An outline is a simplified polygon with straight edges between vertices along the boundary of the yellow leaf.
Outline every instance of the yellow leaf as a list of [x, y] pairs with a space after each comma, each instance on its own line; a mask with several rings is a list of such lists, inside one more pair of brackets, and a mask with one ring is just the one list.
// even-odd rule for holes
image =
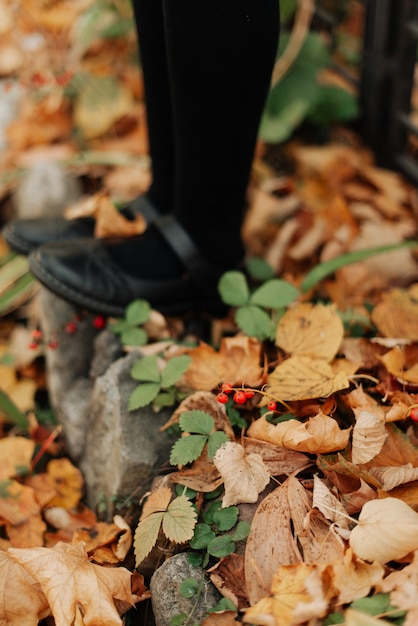
[[294, 356], [308, 356], [318, 359], [322, 359], [328, 362], [332, 360], [336, 354], [343, 338], [344, 330], [342, 322], [338, 315], [334, 306], [316, 305], [309, 303], [303, 303], [289, 309], [281, 319], [278, 325], [276, 335], [276, 344], [286, 352]]
[[168, 487], [163, 485], [149, 495], [143, 507], [141, 517], [141, 521], [151, 514], [157, 512], [164, 512], [166, 511], [172, 497], [172, 490]]
[[76, 467], [66, 458], [54, 459], [48, 463], [47, 470], [48, 474], [52, 477], [57, 495], [50, 501], [50, 506], [60, 506], [69, 510], [77, 506], [81, 499], [83, 487], [83, 478], [80, 470]]
[[356, 557], [350, 547], [344, 555], [343, 559], [335, 561], [332, 565], [332, 585], [339, 592], [338, 599], [338, 604], [341, 605], [350, 603], [356, 600], [367, 596], [370, 592], [371, 588], [379, 584], [382, 580], [385, 573], [383, 566], [376, 562], [372, 563], [368, 563]]
[[376, 325], [381, 333], [386, 337], [403, 338], [411, 339], [413, 341], [418, 341], [418, 303], [417, 299], [418, 291], [418, 284], [414, 284], [407, 290], [397, 289], [393, 289], [383, 295], [381, 300], [373, 310], [372, 315], [372, 320]]
[[134, 547], [136, 566], [138, 567], [140, 564], [150, 552], [156, 543], [163, 518], [165, 513], [163, 512], [155, 512], [139, 522], [134, 535]]
[[356, 464], [363, 464], [368, 462], [380, 453], [388, 436], [385, 424], [379, 416], [374, 413], [365, 410], [357, 411], [355, 409], [356, 421], [353, 429], [352, 446], [352, 462]]
[[184, 494], [177, 497], [170, 503], [162, 521], [164, 534], [168, 539], [177, 543], [183, 543], [192, 538], [196, 522], [197, 514], [189, 499]]
[[29, 469], [35, 446], [35, 442], [26, 438], [17, 436], [0, 439], [0, 479], [10, 478], [22, 473], [23, 469]]
[[[376, 590], [391, 594], [391, 603], [401, 609], [406, 610], [414, 609], [418, 612], [417, 592], [418, 584], [418, 552], [415, 552], [413, 561], [408, 565], [399, 571], [394, 571], [384, 578], [378, 586]], [[412, 620], [410, 624], [417, 623]]]
[[252, 438], [270, 442], [282, 447], [298, 451], [319, 454], [324, 454], [344, 449], [347, 445], [350, 437], [350, 429], [342, 430], [340, 429], [336, 420], [322, 413], [320, 413], [303, 423], [293, 419], [274, 425], [270, 424], [263, 416], [252, 423], [248, 431], [248, 435]]
[[116, 609], [114, 600], [122, 601], [133, 606], [134, 599], [131, 593], [131, 573], [125, 568], [108, 568], [99, 566], [90, 562], [82, 544], [72, 545], [60, 543], [53, 548], [9, 549], [8, 554], [27, 571], [36, 581], [47, 599], [57, 626], [70, 626], [74, 623], [77, 606], [81, 609], [85, 626], [94, 626], [98, 624], [105, 626], [121, 626], [122, 622]]
[[418, 514], [404, 502], [396, 498], [386, 498], [381, 500], [373, 500], [365, 504], [360, 514], [358, 524], [352, 531], [350, 537], [350, 545], [357, 556], [365, 561], [377, 561], [383, 564], [389, 561], [400, 559], [410, 552], [418, 549]]
[[269, 376], [267, 382], [269, 394], [279, 400], [288, 401], [304, 400], [322, 397], [327, 397], [340, 390], [349, 387], [349, 381], [344, 372], [340, 371], [335, 372], [329, 364], [324, 360], [306, 356], [296, 356], [290, 358], [279, 364]]
[[270, 480], [270, 475], [263, 461], [261, 455], [253, 453], [247, 453], [241, 444], [230, 442], [225, 442], [218, 450], [214, 458], [214, 463], [224, 480], [225, 494], [222, 501], [222, 506], [225, 507], [241, 503], [253, 503], [257, 501], [259, 493], [266, 487]]

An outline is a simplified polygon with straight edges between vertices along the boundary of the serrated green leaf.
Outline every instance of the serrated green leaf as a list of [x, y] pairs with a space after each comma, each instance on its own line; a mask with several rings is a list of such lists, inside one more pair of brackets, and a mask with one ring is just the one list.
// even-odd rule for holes
[[250, 299], [250, 303], [266, 308], [275, 309], [285, 307], [295, 301], [300, 294], [299, 290], [288, 282], [280, 279], [273, 279], [268, 281], [258, 288], [252, 295]]
[[216, 536], [208, 524], [198, 523], [195, 527], [193, 536], [189, 543], [191, 548], [198, 550], [206, 549], [209, 544]]
[[180, 426], [184, 433], [185, 432], [196, 433], [209, 436], [214, 428], [214, 421], [213, 417], [204, 411], [196, 410], [193, 410], [182, 413], [179, 419]]
[[196, 509], [185, 495], [181, 495], [171, 501], [164, 516], [162, 524], [162, 528], [165, 535], [169, 540], [178, 543], [184, 543], [193, 537], [197, 514]]
[[226, 304], [232, 306], [243, 306], [248, 302], [250, 294], [248, 284], [245, 276], [242, 272], [236, 271], [230, 271], [223, 274], [218, 283], [218, 290], [222, 300]]
[[148, 319], [151, 311], [151, 307], [149, 303], [145, 300], [137, 299], [129, 304], [125, 311], [125, 318], [129, 324], [134, 325], [140, 325], [145, 323]]
[[237, 525], [236, 529], [235, 529], [233, 534], [231, 536], [232, 540], [235, 542], [241, 541], [247, 538], [249, 534], [251, 528], [251, 524], [247, 521], [240, 521]]
[[154, 406], [160, 408], [168, 406], [173, 406], [176, 401], [176, 395], [175, 388], [163, 391], [160, 391], [154, 401]]
[[185, 465], [197, 459], [200, 455], [207, 441], [207, 436], [203, 435], [189, 435], [191, 436], [184, 437], [180, 439], [173, 445], [170, 456], [170, 463], [173, 465]]
[[150, 552], [156, 543], [160, 528], [165, 512], [156, 512], [151, 514], [143, 520], [139, 522], [134, 535], [134, 547], [136, 566], [138, 566]]
[[142, 383], [136, 387], [130, 396], [128, 404], [128, 410], [132, 411], [145, 406], [151, 403], [156, 397], [160, 389], [159, 383], [146, 383]]
[[237, 609], [236, 605], [228, 598], [222, 598], [216, 606], [212, 608], [208, 609], [207, 608], [208, 613], [213, 613], [227, 611], [236, 611]]
[[268, 314], [258, 306], [254, 305], [249, 305], [238, 308], [235, 314], [235, 319], [238, 326], [247, 336], [258, 338], [261, 342], [271, 336], [271, 329], [272, 323]]
[[221, 558], [233, 553], [235, 549], [235, 544], [229, 535], [223, 535], [214, 538], [207, 546], [207, 550], [210, 555], [219, 558]]
[[142, 357], [136, 361], [131, 369], [130, 375], [136, 380], [144, 381], [149, 382], [156, 382], [160, 383], [161, 378], [159, 370], [158, 359], [157, 355], [149, 355]]
[[127, 346], [141, 346], [146, 345], [148, 338], [147, 334], [145, 330], [141, 328], [135, 328], [131, 327], [124, 330], [121, 334], [121, 341], [123, 345]]
[[231, 507], [222, 508], [214, 513], [213, 519], [219, 531], [225, 531], [229, 530], [236, 524], [238, 517], [239, 512], [238, 508], [234, 506], [229, 506]]
[[221, 446], [221, 445], [229, 440], [226, 434], [222, 431], [216, 431], [209, 436], [208, 443], [208, 455], [210, 459], [213, 459], [217, 451]]
[[187, 370], [192, 360], [190, 356], [186, 355], [182, 355], [180, 356], [174, 357], [168, 361], [161, 375], [161, 384], [164, 388], [169, 387], [175, 384]]
[[196, 595], [199, 589], [200, 583], [194, 578], [187, 578], [181, 583], [179, 591], [181, 596], [185, 598], [191, 598]]

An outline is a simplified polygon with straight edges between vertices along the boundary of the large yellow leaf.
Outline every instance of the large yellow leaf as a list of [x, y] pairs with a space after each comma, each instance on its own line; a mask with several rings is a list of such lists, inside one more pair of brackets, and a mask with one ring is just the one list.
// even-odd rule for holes
[[399, 560], [410, 552], [418, 549], [418, 513], [402, 501], [396, 498], [386, 498], [381, 500], [373, 500], [365, 504], [359, 516], [358, 524], [352, 531], [350, 537], [350, 545], [357, 556], [366, 561], [377, 561], [383, 564], [393, 560]]
[[131, 574], [126, 568], [105, 568], [92, 563], [88, 560], [83, 544], [73, 545], [59, 543], [53, 548], [9, 549], [8, 554], [27, 571], [36, 581], [47, 599], [57, 626], [72, 626], [75, 619], [77, 606], [82, 610], [84, 626], [121, 626], [122, 622], [115, 606], [115, 599], [132, 606], [135, 600], [131, 593]]
[[327, 361], [331, 361], [337, 353], [343, 338], [344, 330], [342, 322], [334, 306], [317, 305], [309, 303], [302, 303], [288, 310], [279, 322], [276, 333], [276, 344], [286, 352], [294, 356], [308, 356]]
[[267, 392], [277, 400], [290, 401], [303, 400], [330, 396], [337, 391], [349, 387], [349, 380], [343, 371], [335, 371], [325, 360], [306, 356], [292, 356], [277, 366], [269, 376], [267, 382]]
[[164, 515], [164, 511], [160, 512], [156, 512], [152, 513], [147, 517], [139, 522], [134, 535], [134, 547], [136, 566], [139, 566], [140, 564], [151, 551], [156, 543]]
[[268, 423], [264, 416], [253, 422], [248, 431], [248, 435], [252, 438], [270, 442], [283, 447], [301, 452], [305, 452], [317, 454], [324, 454], [344, 449], [348, 443], [350, 436], [350, 429], [342, 430], [340, 429], [336, 420], [320, 412], [319, 414], [311, 418], [306, 422], [300, 422], [294, 419], [274, 425]]
[[270, 475], [263, 461], [261, 455], [253, 453], [247, 453], [243, 446], [238, 443], [232, 442], [225, 442], [218, 450], [214, 458], [214, 464], [218, 469], [224, 481], [225, 493], [222, 502], [222, 506], [225, 507], [241, 503], [253, 503], [257, 501], [259, 493], [266, 487], [270, 480]]

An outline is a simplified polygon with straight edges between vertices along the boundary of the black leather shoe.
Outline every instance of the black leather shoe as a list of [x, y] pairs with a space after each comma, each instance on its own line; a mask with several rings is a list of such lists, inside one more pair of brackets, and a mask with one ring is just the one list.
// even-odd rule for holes
[[123, 315], [126, 306], [136, 299], [145, 299], [155, 309], [166, 315], [175, 315], [190, 312], [204, 311], [217, 316], [226, 315], [228, 308], [221, 302], [217, 289], [218, 281], [224, 270], [215, 267], [202, 257], [190, 237], [171, 215], [165, 215], [155, 220], [153, 224], [173, 250], [184, 267], [184, 273], [181, 277], [164, 280], [138, 278], [121, 269], [113, 260], [109, 251], [111, 245], [124, 245], [120, 242], [92, 238], [85, 240], [80, 239], [59, 243], [52, 243], [41, 246], [29, 256], [29, 266], [36, 278], [49, 289], [70, 302], [84, 309], [106, 315], [119, 317]]
[[[47, 243], [58, 242], [74, 239], [93, 237], [95, 222], [94, 218], [88, 217], [69, 220], [62, 216], [52, 218], [48, 217], [42, 218], [17, 220], [9, 222], [3, 230], [3, 236], [10, 247], [20, 254], [28, 255], [40, 246]], [[127, 219], [133, 219], [135, 214], [141, 213], [150, 224], [160, 215], [145, 196], [139, 196], [124, 207], [121, 212]]]

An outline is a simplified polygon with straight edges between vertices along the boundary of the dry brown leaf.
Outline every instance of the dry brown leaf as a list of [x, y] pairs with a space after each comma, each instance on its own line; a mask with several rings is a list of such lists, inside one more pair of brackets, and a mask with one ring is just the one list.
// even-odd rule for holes
[[268, 377], [267, 384], [267, 390], [270, 395], [279, 401], [290, 401], [303, 400], [324, 397], [328, 397], [337, 391], [349, 387], [349, 380], [343, 371], [335, 372], [325, 360], [306, 356], [294, 356], [279, 364]]
[[413, 467], [418, 467], [418, 448], [412, 443], [411, 438], [393, 423], [385, 425], [388, 436], [381, 451], [366, 467], [377, 467], [402, 466], [411, 463]]
[[170, 482], [177, 483], [199, 492], [208, 493], [218, 488], [223, 482], [218, 470], [208, 456], [206, 449], [200, 456], [190, 467], [171, 473], [169, 477]]
[[332, 563], [332, 586], [338, 590], [338, 603], [342, 605], [367, 596], [372, 588], [381, 582], [385, 573], [384, 569], [378, 562], [368, 563], [356, 557], [352, 550], [348, 549], [343, 558]]
[[133, 606], [135, 599], [131, 593], [131, 574], [126, 568], [107, 568], [93, 564], [89, 561], [82, 545], [70, 545], [61, 543], [51, 549], [42, 547], [23, 550], [11, 548], [8, 553], [14, 561], [22, 566], [35, 580], [47, 599], [57, 626], [71, 626], [74, 621], [77, 606], [82, 610], [84, 626], [94, 626], [99, 623], [104, 626], [121, 626], [122, 622], [115, 607], [115, 599]]
[[378, 414], [364, 410], [355, 410], [356, 420], [353, 430], [352, 441], [352, 462], [356, 464], [365, 464], [378, 455], [381, 450], [388, 435], [386, 431], [385, 423]]
[[377, 477], [382, 484], [382, 489], [386, 491], [390, 491], [396, 487], [403, 484], [418, 480], [418, 468], [411, 465], [413, 464], [408, 464], [400, 467], [382, 467], [370, 468], [370, 473]]
[[249, 605], [245, 587], [244, 556], [240, 554], [233, 553], [222, 559], [208, 570], [212, 582], [223, 596], [231, 600], [240, 611]]
[[162, 485], [150, 494], [144, 504], [141, 515], [140, 520], [144, 519], [153, 513], [158, 512], [166, 511], [167, 508], [171, 500], [173, 494], [171, 488], [163, 485]]
[[377, 590], [386, 593], [390, 593], [391, 603], [403, 610], [418, 609], [418, 600], [417, 596], [418, 580], [418, 552], [416, 551], [412, 562], [401, 570], [392, 572], [377, 585]]
[[[1, 388], [10, 398], [23, 413], [34, 408], [34, 397], [36, 390], [36, 384], [34, 380], [23, 378], [18, 380], [15, 369], [6, 365], [0, 364], [0, 372]], [[0, 410], [0, 415], [2, 414]]]
[[25, 480], [25, 484], [33, 489], [35, 498], [39, 505], [42, 509], [46, 507], [56, 495], [56, 492], [53, 479], [46, 472], [29, 476]]
[[10, 542], [10, 546], [18, 548], [33, 548], [44, 544], [44, 537], [47, 527], [40, 514], [30, 516], [25, 522], [15, 525], [6, 524], [6, 529]]
[[275, 445], [269, 442], [250, 438], [245, 436], [242, 441], [246, 451], [258, 454], [262, 457], [264, 463], [271, 476], [289, 475], [312, 463], [309, 458], [303, 454], [292, 450], [288, 450], [280, 446]]
[[256, 604], [245, 611], [244, 621], [254, 624], [268, 624], [272, 626], [289, 626], [307, 621], [311, 619], [325, 616], [328, 603], [324, 595], [321, 575], [316, 570], [315, 566], [304, 563], [279, 567], [273, 578], [271, 589], [272, 597], [263, 598]]
[[81, 132], [86, 139], [94, 139], [103, 135], [120, 119], [125, 115], [129, 113], [133, 105], [133, 100], [132, 93], [123, 84], [119, 82], [111, 97], [104, 89], [101, 98], [94, 97], [94, 103], [90, 93], [88, 98], [85, 93], [81, 92], [81, 96], [76, 99], [74, 104], [73, 119], [73, 123]]
[[224, 611], [220, 613], [213, 613], [211, 614], [201, 622], [201, 626], [237, 626], [237, 612], [233, 611]]
[[83, 478], [80, 470], [76, 467], [65, 457], [60, 459], [54, 459], [49, 462], [47, 466], [47, 472], [52, 477], [57, 495], [50, 502], [50, 506], [61, 506], [66, 509], [70, 510], [78, 505], [83, 494]]
[[396, 487], [390, 491], [388, 495], [396, 498], [401, 500], [407, 504], [412, 508], [418, 512], [418, 481], [414, 481], [409, 483]]
[[122, 531], [117, 542], [116, 546], [112, 546], [112, 549], [119, 561], [123, 561], [127, 555], [131, 547], [132, 543], [132, 533], [131, 528], [127, 522], [119, 515], [116, 515], [113, 521], [120, 529]]
[[316, 454], [324, 454], [344, 449], [347, 446], [350, 436], [351, 429], [341, 430], [336, 420], [322, 413], [320, 413], [303, 423], [293, 419], [274, 425], [268, 423], [264, 416], [253, 422], [248, 431], [248, 435], [252, 438], [270, 442], [276, 445], [280, 446], [301, 452], [306, 452]]
[[34, 493], [32, 489], [13, 480], [4, 480], [2, 483], [2, 496], [0, 499], [0, 518], [2, 518], [11, 524], [16, 526], [26, 522], [31, 516], [40, 514], [40, 508], [35, 499]]
[[343, 324], [334, 306], [316, 305], [309, 303], [303, 303], [290, 308], [280, 320], [276, 332], [276, 345], [292, 356], [306, 356], [318, 359], [322, 359], [328, 362], [334, 358], [342, 341], [344, 334]]
[[40, 620], [41, 620], [50, 614], [49, 604], [36, 579], [32, 577], [28, 571], [18, 563], [6, 551], [0, 551], [0, 582], [2, 590], [2, 596], [3, 600], [0, 605], [0, 624], [7, 626], [37, 626]]
[[317, 508], [324, 516], [327, 519], [344, 529], [348, 529], [348, 525], [347, 514], [342, 504], [319, 477], [315, 473], [314, 478], [314, 485], [312, 506]]
[[411, 346], [397, 346], [381, 357], [381, 360], [390, 374], [391, 374], [401, 382], [404, 383], [411, 383], [414, 385], [418, 385], [418, 366], [417, 362], [418, 354], [418, 345], [415, 344]]
[[382, 564], [392, 560], [398, 560], [418, 548], [418, 513], [402, 501], [395, 498], [390, 497], [380, 500], [374, 500], [365, 504], [358, 519], [358, 524], [352, 531], [350, 537], [350, 546], [358, 557], [367, 561], [376, 561]]
[[210, 391], [222, 382], [228, 381], [234, 386], [240, 386], [244, 384], [251, 387], [257, 387], [264, 382], [263, 370], [260, 366], [261, 356], [261, 343], [255, 339], [245, 336], [225, 337], [221, 343], [219, 353], [207, 344], [203, 343], [189, 353], [192, 358], [192, 362], [186, 373], [186, 382], [192, 389]]
[[409, 289], [401, 289], [397, 288], [384, 292], [380, 301], [373, 310], [372, 315], [372, 319], [380, 331], [385, 337], [400, 338], [407, 338], [418, 342], [418, 284], [414, 283]]
[[35, 449], [35, 442], [26, 438], [17, 436], [4, 438], [0, 439], [0, 479], [7, 479], [22, 474], [22, 471], [28, 471], [30, 467], [30, 463]]
[[[349, 461], [341, 454], [337, 454], [337, 456], [329, 457], [320, 455], [317, 461], [318, 467], [323, 471], [326, 476], [330, 476], [331, 481], [333, 475], [341, 477], [343, 476], [347, 477], [350, 481], [359, 481], [360, 479], [364, 480], [367, 484], [379, 489], [381, 488], [381, 484], [379, 480], [372, 475], [366, 468], [357, 465]], [[358, 482], [355, 482], [353, 486], [358, 486]]]
[[253, 453], [247, 453], [245, 449], [241, 444], [233, 442], [225, 442], [217, 451], [214, 458], [214, 463], [219, 471], [224, 482], [225, 494], [222, 500], [222, 506], [225, 507], [241, 503], [253, 503], [257, 501], [259, 493], [261, 493], [270, 481], [270, 475], [260, 455]]

